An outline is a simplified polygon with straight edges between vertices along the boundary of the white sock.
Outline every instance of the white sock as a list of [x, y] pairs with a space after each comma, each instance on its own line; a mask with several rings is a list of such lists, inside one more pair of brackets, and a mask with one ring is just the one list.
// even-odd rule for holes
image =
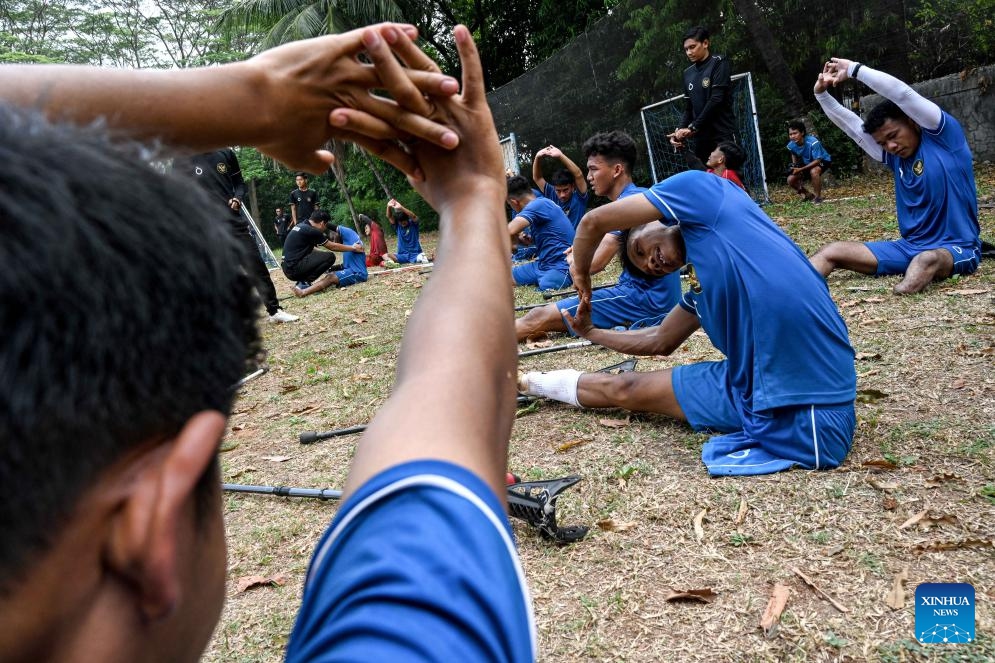
[[563, 369], [549, 372], [530, 372], [526, 374], [527, 394], [544, 397], [570, 404], [576, 407], [583, 407], [579, 404], [577, 393], [579, 380], [583, 372], [572, 369]]

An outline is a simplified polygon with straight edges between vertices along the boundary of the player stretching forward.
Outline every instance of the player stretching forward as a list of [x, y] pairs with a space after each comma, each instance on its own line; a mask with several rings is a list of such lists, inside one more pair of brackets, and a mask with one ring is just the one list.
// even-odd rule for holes
[[[639, 328], [657, 325], [677, 302], [681, 291], [679, 275], [675, 273], [665, 276], [652, 276], [639, 272], [625, 255], [623, 233], [616, 231], [605, 235], [599, 245], [592, 263], [592, 272], [602, 271], [621, 248], [623, 268], [617, 284], [594, 293], [592, 301], [592, 315], [595, 325], [606, 328], [621, 326]], [[632, 172], [637, 154], [636, 144], [629, 135], [621, 131], [597, 133], [585, 142], [582, 149], [587, 159], [588, 179], [591, 188], [596, 195], [607, 197], [613, 201], [646, 191], [632, 182]], [[550, 331], [569, 331], [560, 311], [575, 311], [579, 301], [578, 297], [571, 297], [533, 310], [516, 321], [516, 331], [519, 342], [535, 334]]]
[[[863, 243], [853, 242], [834, 242], [820, 249], [810, 260], [825, 277], [838, 268], [874, 275], [904, 274], [905, 278], [893, 288], [895, 294], [919, 293], [934, 280], [943, 279], [955, 274], [972, 274], [977, 268], [981, 253], [980, 230], [977, 217], [977, 196], [970, 150], [960, 124], [935, 104], [895, 77], [847, 59], [831, 58], [818, 78], [814, 88], [817, 99], [828, 117], [851, 137], [872, 158], [889, 166], [894, 171], [895, 191], [900, 240]], [[887, 99], [871, 110], [863, 124], [857, 115], [841, 105], [825, 90], [850, 78], [859, 80]]]
[[[744, 475], [772, 473], [798, 466], [812, 470], [837, 467], [849, 451], [855, 424], [854, 404], [856, 377], [847, 331], [825, 283], [802, 252], [741, 189], [701, 171], [687, 171], [656, 184], [644, 194], [629, 197], [590, 211], [582, 220], [573, 246], [575, 283], [582, 302], [576, 317], [566, 316], [576, 332], [598, 344], [629, 354], [649, 355], [670, 354], [700, 326], [727, 359], [644, 373], [613, 375], [566, 370], [521, 375], [519, 390], [584, 407], [616, 407], [664, 414], [689, 423], [695, 430], [723, 432], [705, 444], [701, 456], [711, 475]], [[668, 274], [689, 263], [690, 289], [659, 326], [635, 331], [612, 331], [593, 328], [590, 322], [590, 264], [598, 242], [606, 231], [632, 228], [626, 249], [638, 268], [650, 274]]]

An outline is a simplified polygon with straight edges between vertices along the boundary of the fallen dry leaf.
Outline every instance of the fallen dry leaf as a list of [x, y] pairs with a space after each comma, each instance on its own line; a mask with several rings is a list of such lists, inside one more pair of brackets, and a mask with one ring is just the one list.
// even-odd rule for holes
[[583, 444], [587, 442], [588, 440], [577, 438], [562, 443], [556, 447], [556, 452], [564, 452], [570, 449]]
[[890, 496], [885, 496], [882, 501], [882, 507], [886, 510], [892, 510], [896, 509], [898, 505], [898, 501], [894, 497]]
[[282, 574], [276, 574], [273, 576], [267, 577], [258, 575], [241, 577], [237, 582], [237, 592], [242, 593], [252, 588], [270, 585], [281, 586], [285, 585], [288, 579], [286, 575]]
[[872, 478], [868, 477], [866, 483], [877, 490], [884, 492], [890, 492], [898, 489], [901, 485], [897, 482], [888, 482], [878, 481]]
[[664, 597], [664, 601], [669, 602], [680, 600], [695, 600], [707, 603], [711, 603], [717, 595], [711, 588], [684, 590], [676, 590], [672, 588], [668, 588], [668, 594]]
[[553, 346], [553, 341], [548, 339], [544, 340], [530, 341], [525, 344], [526, 349], [537, 349], [549, 347]]
[[886, 604], [894, 610], [899, 610], [905, 608], [905, 592], [904, 585], [908, 578], [908, 569], [904, 568], [901, 572], [895, 575], [891, 591], [886, 595]]
[[700, 511], [693, 519], [693, 524], [696, 538], [699, 543], [703, 541], [704, 537], [703, 525], [703, 521], [707, 512], [707, 508]]
[[300, 384], [285, 383], [281, 385], [281, 393], [286, 394], [300, 389]]
[[875, 389], [863, 389], [857, 391], [856, 400], [859, 403], [872, 403], [878, 400], [888, 397], [888, 394]]
[[353, 317], [352, 322], [356, 324], [362, 324], [366, 322], [367, 321], [363, 318], [354, 318]]
[[917, 524], [920, 530], [928, 530], [943, 524], [957, 526], [957, 517], [952, 515], [935, 513], [928, 510], [923, 510], [907, 519], [903, 524], [898, 527], [899, 531]]
[[874, 470], [892, 470], [897, 468], [897, 466], [894, 462], [881, 458], [879, 459], [874, 459], [863, 462], [860, 466]]
[[886, 301], [886, 299], [881, 297], [869, 297], [871, 298], [866, 298], [862, 300], [863, 302], [870, 303], [881, 303]]
[[984, 294], [990, 292], [990, 289], [979, 289], [960, 289], [945, 291], [945, 295], [971, 295]]
[[313, 404], [308, 404], [291, 410], [291, 414], [302, 414], [311, 412], [319, 410], [319, 405]]
[[942, 539], [937, 541], [917, 544], [913, 549], [918, 552], [935, 552], [965, 548], [982, 547], [989, 547], [995, 549], [995, 537], [989, 538], [982, 538], [971, 537], [962, 539]]
[[231, 426], [231, 431], [236, 432], [241, 431], [245, 429], [245, 425], [238, 424], [236, 425]]
[[959, 474], [948, 472], [944, 472], [931, 476], [925, 480], [925, 487], [928, 489], [936, 488], [948, 481], [963, 480], [963, 478]]
[[792, 568], [792, 571], [817, 593], [828, 601], [838, 610], [843, 613], [847, 613], [848, 611], [846, 607], [841, 604], [835, 599], [816, 585], [814, 581], [797, 568]]
[[737, 514], [734, 520], [734, 524], [741, 525], [744, 521], [747, 513], [748, 507], [746, 499], [742, 498], [738, 509]]
[[291, 459], [291, 456], [260, 456], [264, 460], [280, 463], [285, 462]]
[[598, 423], [604, 426], [611, 428], [619, 428], [627, 426], [630, 422], [629, 418], [623, 419], [603, 418], [598, 419]]
[[957, 390], [962, 389], [966, 387], [968, 383], [964, 378], [957, 378], [951, 383], [950, 388]]
[[772, 590], [771, 596], [760, 620], [760, 625], [766, 637], [769, 639], [776, 635], [778, 624], [789, 597], [789, 588], [781, 583], [776, 583]]
[[637, 527], [637, 522], [618, 522], [613, 519], [603, 519], [596, 522], [599, 528], [605, 531], [623, 532], [628, 531]]
[[855, 360], [877, 360], [881, 359], [881, 353], [862, 352], [858, 352], [855, 356]]

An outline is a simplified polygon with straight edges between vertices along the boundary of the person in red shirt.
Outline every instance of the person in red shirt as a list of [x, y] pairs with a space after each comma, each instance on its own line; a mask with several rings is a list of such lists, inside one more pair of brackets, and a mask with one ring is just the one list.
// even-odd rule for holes
[[720, 177], [731, 181], [741, 188], [746, 190], [738, 172], [745, 162], [746, 156], [744, 151], [736, 143], [725, 141], [718, 144], [714, 150], [709, 154], [708, 161], [704, 163], [690, 150], [685, 150], [685, 157], [690, 168], [696, 170], [704, 170]]
[[368, 238], [369, 250], [366, 261], [367, 267], [380, 266], [388, 250], [383, 231], [381, 226], [374, 220], [370, 217], [364, 214], [359, 215], [360, 220], [363, 224], [363, 233]]

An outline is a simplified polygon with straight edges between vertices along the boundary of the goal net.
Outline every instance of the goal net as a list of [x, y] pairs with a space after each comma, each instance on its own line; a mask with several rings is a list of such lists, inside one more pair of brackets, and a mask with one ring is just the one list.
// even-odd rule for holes
[[[739, 173], [747, 190], [756, 202], [762, 204], [770, 202], [767, 188], [751, 74], [748, 72], [732, 76], [733, 110], [736, 122], [735, 140], [747, 155], [746, 162]], [[676, 96], [641, 108], [641, 115], [654, 183], [688, 169], [684, 156], [675, 152], [667, 136], [677, 128], [682, 119], [685, 108], [684, 96]], [[689, 148], [693, 149], [693, 137]]]

